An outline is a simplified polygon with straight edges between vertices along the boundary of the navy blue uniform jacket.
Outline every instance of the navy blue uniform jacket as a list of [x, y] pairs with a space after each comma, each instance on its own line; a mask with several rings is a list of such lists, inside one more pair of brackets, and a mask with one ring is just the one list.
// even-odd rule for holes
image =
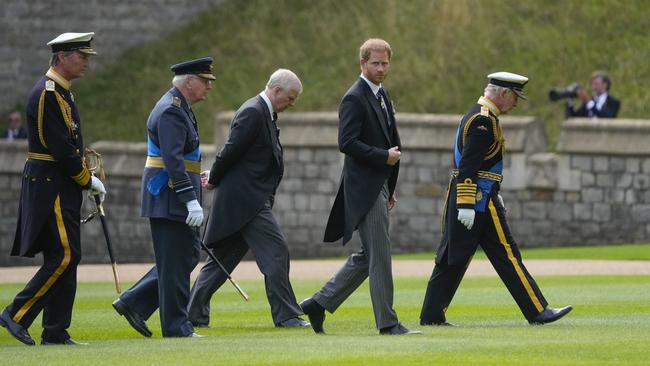
[[89, 188], [91, 179], [82, 157], [84, 149], [81, 131], [81, 121], [70, 88], [70, 83], [51, 69], [35, 85], [30, 94], [26, 110], [27, 122], [29, 155], [24, 167], [17, 227], [11, 255], [18, 256], [32, 257], [42, 250], [38, 238], [44, 225], [54, 210], [56, 197], [60, 197], [61, 214], [66, 218], [71, 218], [73, 222], [80, 222], [80, 211], [82, 200], [82, 189]]
[[[149, 156], [160, 156], [164, 163], [164, 167], [149, 167], [145, 166], [142, 181], [142, 204], [141, 213], [142, 217], [161, 218], [184, 222], [188, 214], [185, 203], [195, 199], [201, 203], [200, 164], [199, 137], [197, 123], [190, 107], [180, 91], [176, 88], [172, 88], [158, 101], [151, 112], [147, 122]], [[150, 180], [159, 174], [165, 169], [169, 177], [167, 184], [160, 192], [159, 196], [154, 196], [149, 190], [147, 186]], [[187, 172], [185, 160], [191, 160], [200, 167], [194, 172]]]

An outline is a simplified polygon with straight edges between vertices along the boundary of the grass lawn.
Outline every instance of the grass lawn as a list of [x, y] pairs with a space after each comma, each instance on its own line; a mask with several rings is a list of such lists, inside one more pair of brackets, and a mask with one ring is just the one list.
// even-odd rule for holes
[[[450, 321], [461, 326], [454, 328], [427, 328], [416, 325], [427, 279], [396, 279], [395, 309], [406, 326], [423, 330], [423, 335], [401, 336], [379, 336], [374, 326], [367, 284], [353, 294], [334, 315], [328, 314], [325, 325], [327, 335], [316, 335], [309, 329], [273, 329], [262, 281], [242, 281], [242, 286], [251, 294], [252, 302], [244, 303], [228, 283], [213, 299], [213, 328], [199, 330], [205, 339], [161, 339], [157, 312], [148, 322], [155, 336], [147, 340], [130, 328], [127, 322], [113, 311], [110, 305], [115, 296], [111, 283], [80, 283], [78, 291], [71, 334], [77, 339], [90, 342], [89, 347], [25, 347], [0, 329], [0, 359], [4, 365], [187, 365], [210, 364], [239, 365], [264, 364], [367, 365], [444, 364], [467, 365], [477, 364], [500, 365], [568, 365], [605, 364], [647, 365], [650, 357], [650, 276], [582, 276], [578, 277], [542, 277], [536, 278], [552, 306], [574, 305], [575, 310], [559, 323], [542, 326], [529, 326], [498, 278], [466, 278], [447, 314]], [[294, 280], [293, 285], [299, 300], [311, 294], [324, 283], [320, 280]], [[0, 285], [0, 303], [3, 307], [23, 285]], [[40, 337], [40, 318], [29, 331], [37, 341]]]
[[[606, 260], [650, 260], [650, 244], [626, 244], [622, 245], [594, 246], [570, 247], [521, 249], [524, 260], [533, 259], [583, 259]], [[402, 254], [392, 256], [396, 259], [431, 259], [435, 257], [435, 254], [431, 252], [424, 253]], [[485, 255], [480, 248], [474, 257], [476, 259], [486, 259]]]

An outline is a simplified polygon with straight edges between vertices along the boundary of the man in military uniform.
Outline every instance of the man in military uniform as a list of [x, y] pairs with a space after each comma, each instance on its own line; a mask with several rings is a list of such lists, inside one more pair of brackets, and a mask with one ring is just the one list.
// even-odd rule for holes
[[131, 326], [144, 336], [149, 337], [153, 335], [144, 322], [159, 308], [163, 337], [197, 337], [189, 320], [186, 308], [189, 300], [190, 284], [190, 273], [198, 263], [200, 247], [199, 228], [202, 223], [200, 164], [201, 158], [199, 144], [198, 125], [191, 106], [206, 99], [215, 78], [212, 72], [212, 58], [207, 57], [177, 64], [170, 68], [175, 75], [172, 81], [173, 88], [163, 95], [151, 112], [147, 122], [148, 142], [148, 153], [142, 181], [142, 205], [141, 216], [149, 218], [153, 241], [156, 265], [132, 287], [112, 303], [118, 313], [126, 317]]
[[43, 345], [56, 344], [79, 345], [68, 333], [76, 290], [77, 265], [81, 258], [80, 235], [80, 212], [82, 201], [82, 190], [89, 189], [91, 194], [98, 194], [102, 200], [106, 192], [101, 181], [89, 173], [82, 155], [84, 150], [80, 119], [71, 90], [71, 80], [83, 77], [88, 67], [91, 55], [97, 55], [90, 45], [94, 33], [64, 33], [49, 42], [53, 53], [48, 71], [35, 85], [30, 94], [26, 108], [29, 150], [24, 168], [17, 228], [11, 256], [34, 257], [38, 252], [43, 252], [43, 264], [27, 285], [0, 314], [0, 325], [6, 328], [12, 336], [27, 345], [35, 344], [27, 330], [39, 313], [43, 310], [43, 329], [41, 340]]
[[438, 249], [435, 266], [428, 284], [420, 319], [422, 325], [452, 325], [446, 321], [445, 313], [479, 244], [483, 249], [495, 269], [517, 303], [526, 319], [532, 324], [549, 323], [559, 319], [572, 310], [571, 305], [558, 309], [550, 308], [541, 291], [523, 264], [520, 253], [507, 225], [504, 205], [499, 192], [505, 149], [504, 140], [498, 117], [512, 110], [517, 104], [518, 98], [526, 99], [522, 89], [529, 78], [506, 72], [499, 72], [488, 75], [489, 82], [483, 95], [462, 119], [457, 132], [454, 148], [454, 166], [447, 199], [442, 241]]

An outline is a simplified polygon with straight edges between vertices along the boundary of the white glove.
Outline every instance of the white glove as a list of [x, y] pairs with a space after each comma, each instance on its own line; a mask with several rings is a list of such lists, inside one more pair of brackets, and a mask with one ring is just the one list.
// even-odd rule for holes
[[203, 212], [202, 208], [196, 199], [195, 199], [185, 203], [188, 211], [188, 215], [186, 220], [186, 224], [192, 227], [201, 227], [203, 220]]
[[498, 196], [497, 196], [500, 203], [503, 208], [505, 209], [505, 205], [502, 197], [499, 193]]
[[465, 226], [466, 226], [469, 231], [472, 227], [474, 222], [475, 216], [475, 211], [472, 209], [467, 209], [461, 208], [459, 209], [458, 210], [458, 220]]
[[92, 196], [99, 195], [100, 198], [100, 202], [103, 202], [106, 194], [106, 191], [104, 186], [100, 179], [94, 176], [91, 176], [91, 185], [89, 189], [89, 196]]

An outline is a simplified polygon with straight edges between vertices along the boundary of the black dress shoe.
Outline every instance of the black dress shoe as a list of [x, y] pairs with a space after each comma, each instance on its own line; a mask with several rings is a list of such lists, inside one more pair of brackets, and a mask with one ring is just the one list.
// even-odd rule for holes
[[111, 304], [117, 313], [125, 317], [129, 323], [137, 332], [146, 337], [152, 337], [152, 332], [148, 328], [145, 322], [137, 313], [133, 312], [129, 309], [127, 305], [118, 298]]
[[559, 309], [547, 307], [535, 318], [531, 321], [528, 322], [533, 325], [539, 325], [553, 322], [560, 319], [567, 314], [572, 310], [572, 306], [570, 305]]
[[414, 331], [410, 330], [404, 326], [400, 323], [397, 323], [397, 324], [391, 327], [383, 328], [380, 330], [380, 334], [383, 335], [394, 335], [415, 334], [421, 334], [421, 331]]
[[286, 327], [290, 328], [299, 327], [309, 327], [310, 323], [298, 317], [294, 317], [281, 322], [277, 324], [276, 323], [276, 327]]
[[49, 341], [43, 340], [41, 341], [41, 345], [64, 345], [83, 346], [87, 346], [88, 344], [89, 343], [79, 342], [71, 338], [61, 341]]
[[13, 321], [6, 310], [0, 314], [0, 326], [6, 328], [11, 335], [18, 340], [23, 343], [27, 345], [35, 345], [35, 342], [30, 335], [27, 330], [21, 325]]
[[312, 298], [308, 298], [303, 300], [299, 305], [305, 314], [308, 318], [311, 324], [312, 329], [317, 333], [324, 333], [323, 325], [325, 318], [325, 309]]
[[452, 323], [446, 322], [448, 321], [440, 322], [432, 322], [420, 321], [420, 325], [423, 326], [433, 326], [452, 327], [456, 327], [456, 325]]

